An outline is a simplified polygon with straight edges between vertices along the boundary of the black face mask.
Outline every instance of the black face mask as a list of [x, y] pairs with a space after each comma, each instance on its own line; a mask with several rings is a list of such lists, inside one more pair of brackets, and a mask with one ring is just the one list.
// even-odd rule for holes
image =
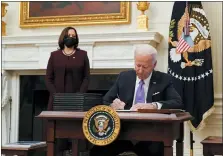
[[68, 37], [64, 39], [64, 44], [67, 45], [65, 46], [69, 48], [73, 47], [73, 46], [78, 44], [77, 41], [77, 39], [73, 37]]

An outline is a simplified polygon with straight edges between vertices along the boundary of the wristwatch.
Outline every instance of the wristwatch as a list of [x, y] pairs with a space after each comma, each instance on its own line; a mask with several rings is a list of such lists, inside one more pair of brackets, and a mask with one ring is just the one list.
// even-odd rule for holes
[[156, 102], [152, 102], [152, 104], [157, 110], [158, 108], [158, 106]]

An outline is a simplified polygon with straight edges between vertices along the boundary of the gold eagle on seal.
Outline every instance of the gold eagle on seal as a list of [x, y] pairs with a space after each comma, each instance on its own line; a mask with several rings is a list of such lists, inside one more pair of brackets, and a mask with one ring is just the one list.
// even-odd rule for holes
[[185, 12], [181, 18], [178, 22], [177, 27], [177, 37], [178, 41], [172, 41], [172, 37], [174, 36], [172, 29], [174, 28], [175, 23], [175, 19], [171, 20], [170, 27], [169, 38], [168, 42], [175, 48], [170, 48], [170, 57], [173, 62], [178, 62], [180, 61], [182, 56], [185, 60], [187, 62], [181, 62], [181, 68], [184, 68], [188, 66], [202, 66], [204, 60], [202, 59], [189, 60], [187, 56], [191, 53], [198, 53], [203, 51], [211, 47], [211, 42], [210, 38], [208, 21], [207, 21], [205, 13], [203, 9], [196, 6], [192, 8], [191, 12], [190, 23], [189, 28], [190, 36], [189, 36], [193, 42], [193, 46], [191, 46], [188, 50], [184, 51], [183, 51], [181, 57], [181, 53], [177, 52], [176, 48], [180, 39], [182, 35], [186, 20], [189, 15], [188, 11], [186, 9], [188, 8], [185, 8]]
[[100, 115], [98, 116], [97, 116], [94, 118], [96, 131], [100, 137], [101, 136], [106, 135], [109, 130], [112, 129], [108, 126], [109, 122], [109, 119], [104, 115]]

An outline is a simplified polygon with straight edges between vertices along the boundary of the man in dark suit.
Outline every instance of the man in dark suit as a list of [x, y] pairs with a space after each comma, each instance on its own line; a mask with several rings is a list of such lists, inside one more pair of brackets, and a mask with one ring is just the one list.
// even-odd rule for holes
[[[110, 89], [104, 97], [104, 103], [108, 104], [115, 109], [130, 109], [134, 110], [141, 109], [175, 109], [182, 108], [182, 102], [181, 98], [174, 88], [172, 84], [171, 78], [168, 74], [153, 70], [157, 63], [156, 57], [157, 53], [156, 49], [149, 45], [142, 45], [137, 47], [136, 46], [135, 55], [135, 70], [132, 70], [121, 72], [112, 88]], [[143, 93], [142, 97], [140, 97], [141, 93]]]
[[[134, 110], [141, 109], [180, 109], [183, 107], [181, 98], [174, 88], [172, 83], [171, 78], [168, 74], [153, 70], [157, 63], [157, 53], [156, 49], [149, 45], [141, 45], [137, 47], [136, 46], [134, 60], [135, 58], [135, 70], [125, 71], [120, 73], [115, 83], [111, 89], [107, 93], [104, 97], [104, 103], [109, 105], [113, 108], [117, 110], [126, 109]], [[159, 142], [140, 142], [135, 145], [135, 152], [140, 156], [159, 156], [163, 155], [163, 144]]]

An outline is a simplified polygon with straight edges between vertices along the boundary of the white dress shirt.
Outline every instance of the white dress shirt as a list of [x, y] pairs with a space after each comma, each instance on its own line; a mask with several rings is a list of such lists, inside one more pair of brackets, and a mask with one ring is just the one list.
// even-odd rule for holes
[[[152, 74], [153, 73], [151, 73], [148, 78], [147, 77], [144, 81], [144, 85], [143, 85], [145, 96], [144, 95], [145, 99], [145, 103], [148, 103], [146, 102], [147, 96], [147, 95], [149, 87], [150, 81]], [[138, 77], [139, 76], [136, 76], [136, 80], [135, 87], [134, 96], [132, 106], [135, 104], [136, 91], [137, 91], [139, 84], [140, 80], [141, 81]], [[161, 103], [157, 102], [156, 103], [158, 107], [158, 109], [161, 109], [162, 105]]]

